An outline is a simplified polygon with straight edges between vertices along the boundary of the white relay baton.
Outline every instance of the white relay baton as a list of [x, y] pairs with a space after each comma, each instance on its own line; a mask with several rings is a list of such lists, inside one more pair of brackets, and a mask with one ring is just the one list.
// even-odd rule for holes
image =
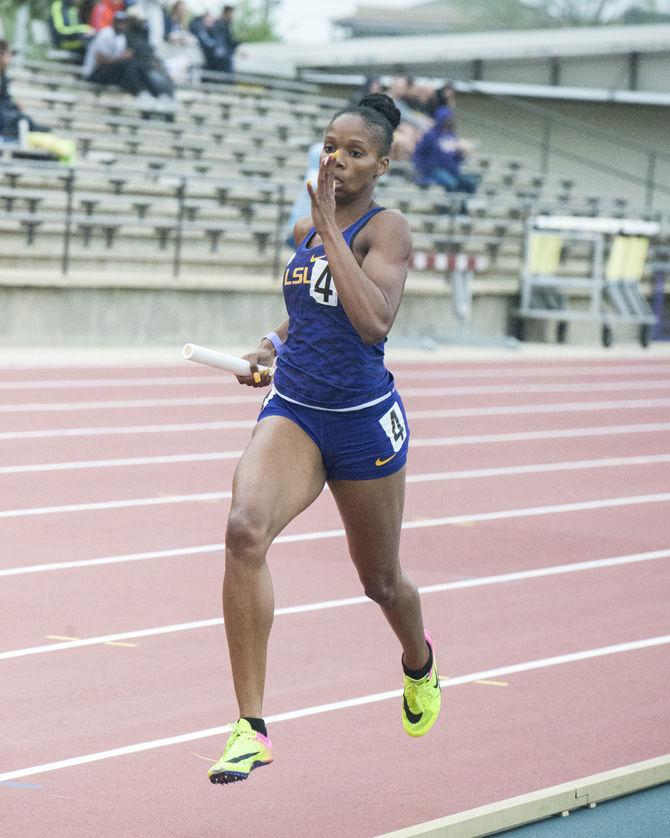
[[[240, 376], [247, 376], [251, 375], [251, 370], [249, 361], [245, 359], [223, 353], [204, 347], [188, 343], [182, 348], [182, 354], [185, 359], [198, 363], [227, 371]], [[259, 372], [272, 372], [271, 368], [262, 365], [258, 365]]]

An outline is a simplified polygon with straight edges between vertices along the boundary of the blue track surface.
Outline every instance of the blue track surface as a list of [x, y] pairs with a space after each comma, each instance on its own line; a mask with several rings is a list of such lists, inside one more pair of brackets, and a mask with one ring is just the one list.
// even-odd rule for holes
[[501, 833], [516, 838], [576, 838], [670, 838], [670, 782], [656, 787], [601, 803], [594, 809], [584, 808], [576, 810], [567, 817], [555, 816], [549, 819]]

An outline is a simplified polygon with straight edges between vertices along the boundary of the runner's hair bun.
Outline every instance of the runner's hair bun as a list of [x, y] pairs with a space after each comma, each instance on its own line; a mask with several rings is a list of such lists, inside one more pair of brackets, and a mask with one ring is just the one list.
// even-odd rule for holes
[[387, 95], [382, 93], [372, 93], [364, 96], [358, 104], [358, 107], [364, 107], [376, 111], [387, 119], [393, 129], [397, 128], [401, 119], [401, 114], [391, 98]]

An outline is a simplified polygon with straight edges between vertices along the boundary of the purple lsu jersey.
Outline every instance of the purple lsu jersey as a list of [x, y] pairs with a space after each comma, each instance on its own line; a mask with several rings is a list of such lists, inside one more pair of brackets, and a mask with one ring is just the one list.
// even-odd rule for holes
[[[289, 319], [288, 336], [278, 360], [274, 380], [274, 389], [283, 398], [311, 407], [333, 410], [356, 409], [383, 399], [393, 391], [393, 377], [384, 366], [384, 341], [374, 345], [366, 345], [354, 328], [339, 300], [336, 285], [331, 274], [323, 244], [307, 248], [316, 231], [313, 226], [298, 247], [284, 274], [283, 291]], [[385, 208], [375, 206], [341, 233], [350, 248], [357, 234], [373, 216]]]

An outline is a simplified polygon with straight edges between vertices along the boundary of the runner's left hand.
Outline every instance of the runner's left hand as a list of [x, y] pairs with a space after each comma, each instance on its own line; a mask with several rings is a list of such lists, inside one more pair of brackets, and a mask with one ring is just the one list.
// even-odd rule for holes
[[307, 184], [307, 190], [311, 199], [311, 209], [312, 221], [318, 233], [322, 232], [328, 224], [335, 224], [335, 170], [338, 151], [324, 157], [320, 163], [316, 188], [309, 180]]

